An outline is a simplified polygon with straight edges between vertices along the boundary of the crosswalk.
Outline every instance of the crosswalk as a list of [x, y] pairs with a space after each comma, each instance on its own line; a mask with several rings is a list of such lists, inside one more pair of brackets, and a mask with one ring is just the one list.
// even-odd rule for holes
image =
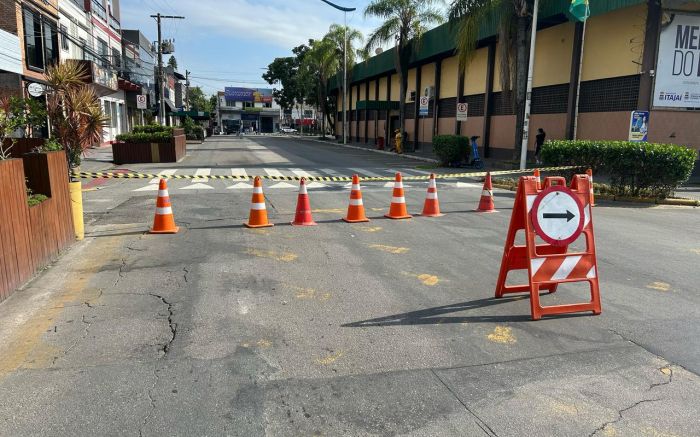
[[[232, 190], [248, 190], [253, 188], [252, 179], [257, 175], [283, 178], [290, 177], [331, 177], [350, 176], [357, 174], [362, 177], [390, 177], [399, 171], [403, 176], [423, 176], [430, 175], [429, 171], [411, 168], [377, 169], [355, 168], [326, 168], [314, 169], [292, 168], [239, 168], [196, 168], [193, 173], [191, 168], [183, 169], [163, 169], [156, 173], [160, 176], [174, 176], [178, 174], [195, 174], [193, 179], [172, 179], [168, 182], [170, 190], [213, 190], [222, 188]], [[342, 189], [347, 190], [352, 185], [346, 182], [307, 182], [307, 189]], [[267, 180], [265, 184], [265, 189], [298, 189], [298, 181], [273, 181]], [[149, 180], [147, 185], [131, 190], [135, 192], [158, 190], [159, 177]], [[450, 181], [441, 181], [442, 185], [448, 185], [460, 188], [481, 188], [480, 184]], [[378, 182], [362, 182], [369, 187], [382, 188], [393, 188], [393, 182], [382, 181]], [[230, 180], [212, 179], [212, 176], [229, 175], [238, 177], [243, 180]], [[405, 188], [411, 186], [404, 184]]]

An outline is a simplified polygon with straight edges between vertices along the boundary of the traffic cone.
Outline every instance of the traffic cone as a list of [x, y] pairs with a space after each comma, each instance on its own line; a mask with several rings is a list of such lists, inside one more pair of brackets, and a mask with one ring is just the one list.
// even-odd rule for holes
[[348, 208], [347, 217], [343, 218], [344, 221], [350, 223], [367, 222], [370, 220], [366, 217], [363, 203], [361, 189], [358, 174], [353, 175], [349, 206]]
[[401, 174], [398, 171], [396, 174], [392, 200], [389, 213], [384, 216], [391, 219], [407, 219], [412, 217], [407, 211]]
[[592, 168], [591, 170], [590, 168], [586, 170], [586, 174], [588, 175], [590, 184], [590, 188], [589, 201], [591, 207], [595, 206], [594, 193], [593, 179]]
[[178, 232], [180, 228], [175, 225], [174, 217], [168, 191], [166, 179], [160, 179], [156, 208], [153, 226], [149, 232], [152, 234], [173, 234]]
[[306, 186], [306, 182], [305, 178], [301, 178], [300, 183], [296, 212], [294, 221], [290, 223], [295, 226], [313, 226], [318, 225], [313, 220], [311, 211], [310, 202]]
[[541, 182], [540, 171], [538, 168], [534, 170], [533, 176], [537, 178], [537, 188], [538, 190], [541, 189]]
[[435, 175], [431, 173], [429, 181], [428, 189], [424, 205], [423, 211], [421, 215], [429, 217], [437, 217], [445, 215], [440, 212], [439, 203], [436, 184]]
[[477, 208], [476, 212], [496, 212], [494, 203], [493, 198], [493, 191], [491, 177], [490, 172], [487, 172], [483, 189], [478, 208]]
[[274, 226], [268, 220], [264, 196], [260, 177], [256, 176], [254, 180], [254, 183], [252, 199], [252, 203], [249, 216], [249, 221], [244, 225], [249, 228], [256, 228], [269, 227]]

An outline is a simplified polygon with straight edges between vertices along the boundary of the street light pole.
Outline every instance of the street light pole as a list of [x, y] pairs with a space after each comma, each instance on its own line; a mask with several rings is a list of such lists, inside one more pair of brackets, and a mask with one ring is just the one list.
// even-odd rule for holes
[[524, 119], [522, 143], [521, 142], [520, 170], [524, 170], [526, 167], [527, 152], [529, 140], [531, 103], [532, 98], [533, 78], [534, 64], [536, 41], [538, 14], [539, 4], [539, 0], [535, 0], [534, 3], [532, 25], [530, 47], [527, 85], [526, 98], [524, 112]]
[[343, 144], [347, 144], [347, 130], [348, 130], [346, 105], [347, 99], [347, 50], [348, 46], [347, 31], [347, 12], [351, 12], [356, 10], [356, 8], [343, 7], [326, 0], [320, 0], [325, 3], [339, 10], [344, 12], [344, 33], [343, 66], [344, 64], [343, 73]]

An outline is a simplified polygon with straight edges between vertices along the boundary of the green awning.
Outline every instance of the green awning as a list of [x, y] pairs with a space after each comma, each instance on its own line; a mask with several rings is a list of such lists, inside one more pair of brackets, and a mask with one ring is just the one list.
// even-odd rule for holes
[[209, 120], [211, 117], [209, 112], [197, 111], [175, 111], [168, 114], [178, 117], [189, 117], [195, 120]]
[[369, 101], [361, 100], [357, 102], [357, 110], [399, 110], [399, 101]]

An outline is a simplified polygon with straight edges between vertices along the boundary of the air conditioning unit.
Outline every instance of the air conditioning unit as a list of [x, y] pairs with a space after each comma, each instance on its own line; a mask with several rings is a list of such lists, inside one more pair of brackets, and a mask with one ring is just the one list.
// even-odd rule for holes
[[410, 90], [408, 94], [408, 101], [411, 102], [415, 102], [417, 97], [416, 92], [415, 90]]
[[424, 94], [422, 94], [430, 99], [434, 98], [435, 94], [435, 87], [433, 86], [429, 86], [424, 88]]

